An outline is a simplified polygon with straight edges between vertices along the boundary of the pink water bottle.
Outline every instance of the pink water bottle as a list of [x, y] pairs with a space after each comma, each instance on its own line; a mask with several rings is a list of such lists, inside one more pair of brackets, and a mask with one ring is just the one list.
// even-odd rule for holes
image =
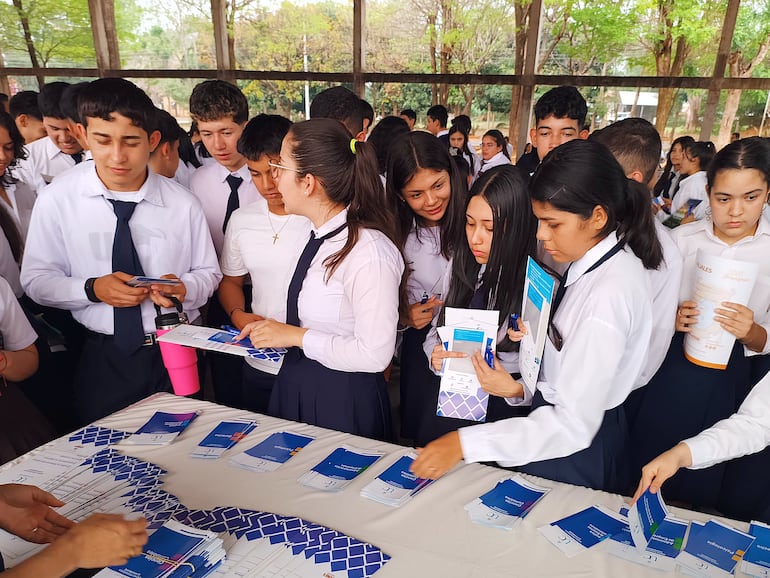
[[[164, 364], [169, 374], [171, 383], [175, 394], [182, 396], [192, 395], [200, 390], [200, 383], [197, 365], [197, 349], [170, 343], [158, 342]], [[162, 335], [180, 324], [187, 323], [188, 319], [178, 299], [171, 297], [177, 310], [170, 313], [163, 314], [159, 306], [155, 306], [157, 313], [155, 321], [158, 336]]]

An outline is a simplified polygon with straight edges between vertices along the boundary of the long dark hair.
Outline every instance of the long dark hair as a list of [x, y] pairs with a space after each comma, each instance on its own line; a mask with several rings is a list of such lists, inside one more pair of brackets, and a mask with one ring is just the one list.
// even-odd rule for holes
[[510, 156], [507, 149], [507, 144], [503, 135], [499, 130], [495, 129], [491, 129], [484, 133], [483, 137], [489, 137], [494, 139], [497, 145], [502, 147], [502, 151], [505, 157], [507, 157], [510, 161]]
[[695, 142], [691, 136], [682, 136], [677, 138], [673, 141], [666, 157], [666, 161], [663, 172], [653, 188], [653, 192], [655, 196], [661, 195], [666, 189], [669, 183], [669, 176], [673, 169], [673, 165], [671, 161], [671, 152], [677, 144], [682, 148], [682, 152], [684, 152], [684, 148], [687, 143]]
[[361, 228], [375, 229], [383, 233], [397, 246], [396, 221], [385, 201], [374, 148], [368, 143], [353, 140], [344, 125], [333, 119], [317, 118], [293, 124], [286, 137], [292, 144], [292, 155], [296, 163], [299, 176], [311, 174], [321, 183], [329, 200], [336, 204], [347, 206], [348, 238], [342, 249], [325, 259], [328, 279], [356, 244]]
[[372, 130], [367, 140], [375, 149], [377, 156], [379, 170], [381, 174], [387, 174], [387, 161], [389, 154], [391, 148], [401, 135], [407, 135], [410, 131], [408, 124], [401, 117], [395, 116], [386, 116], [380, 120]]
[[[0, 177], [0, 187], [5, 187], [13, 184], [17, 181], [13, 176], [11, 170], [17, 164], [18, 160], [26, 158], [26, 152], [24, 148], [24, 141], [13, 119], [7, 112], [0, 110], [0, 127], [5, 128], [9, 135], [13, 144], [13, 148], [14, 158], [4, 173]], [[15, 220], [10, 212], [10, 207], [4, 206], [0, 206], [0, 228], [8, 241], [14, 260], [20, 264], [23, 248], [23, 242], [21, 234]], [[5, 203], [0, 202], [0, 205], [5, 205]]]
[[710, 190], [718, 173], [724, 170], [733, 170], [754, 169], [760, 172], [768, 185], [770, 185], [770, 143], [767, 139], [759, 137], [750, 137], [728, 144], [716, 154], [709, 167], [707, 174], [707, 185]]
[[469, 135], [460, 125], [454, 124], [449, 130], [448, 135], [450, 137], [455, 133], [460, 133], [463, 137], [463, 145], [460, 149], [461, 152], [468, 157], [470, 166], [469, 167], [470, 173], [471, 175], [475, 174], [477, 169], [474, 155], [472, 154], [468, 145]]
[[417, 217], [403, 198], [402, 191], [419, 170], [425, 169], [437, 171], [445, 171], [449, 174], [451, 191], [449, 202], [445, 213], [439, 224], [440, 230], [441, 254], [447, 259], [451, 257], [456, 244], [461, 244], [464, 221], [463, 212], [467, 195], [467, 187], [445, 145], [433, 135], [420, 131], [404, 134], [391, 145], [388, 161], [386, 187], [386, 194], [390, 212], [397, 216], [397, 244], [402, 250], [414, 222], [419, 237], [421, 227], [426, 225]]
[[683, 147], [684, 152], [688, 157], [697, 158], [699, 163], [700, 170], [707, 172], [716, 152], [715, 145], [710, 141], [696, 141], [685, 144]]
[[[520, 170], [510, 164], [490, 169], [482, 174], [472, 187], [468, 201], [475, 196], [480, 196], [491, 206], [493, 217], [493, 234], [489, 258], [481, 280], [488, 308], [500, 310], [499, 325], [506, 323], [510, 314], [521, 307], [528, 256], [536, 257], [536, 245], [537, 220], [533, 214], [526, 181]], [[476, 261], [467, 241], [458, 244], [453, 257], [450, 287], [444, 306], [455, 307], [468, 307], [476, 287], [480, 266]], [[512, 350], [514, 346], [506, 336], [497, 348], [502, 351]], [[442, 308], [440, 322], [444, 322]]]
[[662, 261], [662, 249], [655, 230], [654, 218], [649, 208], [649, 193], [643, 185], [629, 180], [613, 155], [605, 146], [591, 140], [573, 140], [561, 145], [550, 152], [533, 174], [529, 184], [532, 200], [550, 203], [555, 209], [575, 214], [587, 220], [597, 206], [602, 206], [607, 215], [607, 223], [599, 234], [603, 238], [613, 231], [617, 234], [642, 262], [647, 269], [657, 269]]

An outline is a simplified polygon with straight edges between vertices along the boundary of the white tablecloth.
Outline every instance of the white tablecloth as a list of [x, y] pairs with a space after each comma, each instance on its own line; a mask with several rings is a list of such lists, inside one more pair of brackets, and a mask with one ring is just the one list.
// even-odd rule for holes
[[[472, 524], [463, 506], [491, 488], [510, 472], [477, 464], [461, 465], [400, 508], [394, 509], [361, 497], [359, 490], [404, 453], [404, 447], [198, 401], [160, 393], [97, 422], [98, 425], [134, 432], [156, 411], [178, 412], [196, 410], [203, 412], [174, 443], [164, 447], [121, 446], [121, 451], [167, 468], [164, 489], [176, 495], [188, 508], [210, 508], [227, 505], [302, 517], [374, 544], [393, 558], [376, 574], [377, 578], [439, 577], [443, 578], [582, 577], [618, 577], [663, 576], [659, 573], [606, 554], [603, 544], [569, 560], [539, 534], [537, 528], [592, 505], [602, 504], [617, 512], [624, 500], [620, 496], [535, 478], [535, 482], [553, 489], [512, 532]], [[360, 476], [344, 491], [337, 493], [320, 492], [298, 484], [296, 479], [341, 443], [384, 450], [388, 454]], [[272, 433], [288, 429], [317, 437], [308, 447], [274, 472], [257, 474], [228, 465], [228, 458], [251, 447]], [[239, 444], [218, 460], [191, 459], [188, 454], [219, 421], [238, 417], [256, 418], [259, 426]], [[672, 508], [674, 514], [685, 519], [708, 520], [708, 515]], [[733, 525], [745, 531], [749, 525], [732, 521]]]

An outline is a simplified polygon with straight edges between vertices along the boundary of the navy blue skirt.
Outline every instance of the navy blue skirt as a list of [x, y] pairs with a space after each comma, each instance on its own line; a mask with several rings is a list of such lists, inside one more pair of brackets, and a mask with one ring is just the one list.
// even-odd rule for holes
[[[628, 465], [626, 460], [628, 444], [628, 427], [623, 404], [605, 411], [602, 423], [588, 448], [568, 456], [530, 463], [513, 469], [521, 472], [553, 480], [615, 493], [627, 494], [629, 490]], [[533, 398], [532, 410], [547, 404], [538, 390]]]
[[429, 325], [422, 329], [408, 328], [404, 331], [401, 347], [399, 380], [400, 384], [400, 393], [399, 410], [401, 426], [401, 438], [414, 439], [420, 423], [423, 409], [436, 401], [434, 387], [435, 376], [429, 366], [429, 362], [423, 350], [423, 344], [431, 326]]
[[346, 372], [329, 369], [318, 362], [307, 358], [299, 348], [292, 348], [286, 355], [272, 391], [268, 413], [280, 418], [307, 423], [360, 436], [390, 441], [392, 437], [391, 409], [383, 373]]
[[[743, 346], [736, 341], [726, 370], [721, 370], [703, 367], [693, 364], [684, 357], [684, 333], [676, 333], [663, 363], [653, 378], [640, 392], [638, 409], [631, 431], [631, 444], [632, 478], [639, 479], [642, 467], [654, 458], [683, 440], [693, 436], [734, 413], [739, 399], [748, 393], [751, 383], [751, 364], [743, 353]], [[726, 464], [719, 464], [709, 468], [698, 470], [682, 469], [665, 484], [663, 490], [666, 500], [675, 500], [701, 507], [717, 507]]]

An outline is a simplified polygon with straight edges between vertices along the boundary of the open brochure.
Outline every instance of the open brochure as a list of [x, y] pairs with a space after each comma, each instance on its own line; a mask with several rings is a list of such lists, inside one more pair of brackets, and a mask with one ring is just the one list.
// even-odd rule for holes
[[158, 341], [225, 353], [240, 356], [266, 360], [278, 363], [283, 359], [286, 349], [282, 348], [254, 348], [248, 337], [239, 341], [233, 339], [239, 334], [232, 330], [211, 328], [187, 324], [181, 324], [163, 335], [158, 337]]
[[536, 387], [546, 340], [555, 280], [532, 258], [528, 257], [523, 299], [521, 319], [527, 329], [527, 333], [520, 343], [519, 354], [519, 369], [523, 381], [530, 391], [534, 391]]

